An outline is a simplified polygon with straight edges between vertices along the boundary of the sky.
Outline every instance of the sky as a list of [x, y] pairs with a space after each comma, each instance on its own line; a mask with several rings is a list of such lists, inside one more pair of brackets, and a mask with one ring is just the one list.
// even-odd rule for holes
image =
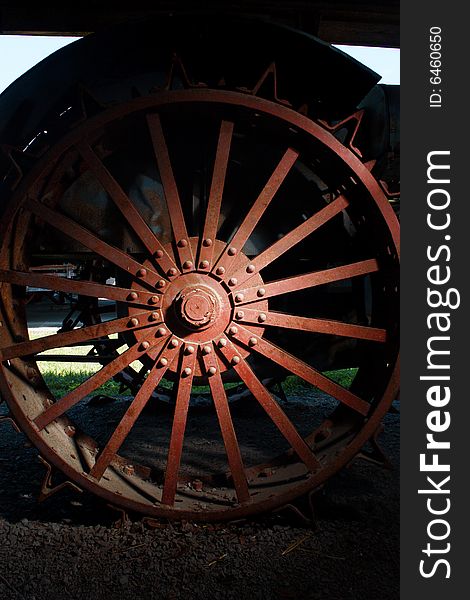
[[[77, 39], [69, 37], [25, 36], [8, 36], [0, 35], [0, 93], [17, 78], [43, 59], [53, 52]], [[336, 46], [382, 75], [382, 83], [399, 84], [399, 71], [400, 51], [396, 49], [370, 48], [355, 46]]]

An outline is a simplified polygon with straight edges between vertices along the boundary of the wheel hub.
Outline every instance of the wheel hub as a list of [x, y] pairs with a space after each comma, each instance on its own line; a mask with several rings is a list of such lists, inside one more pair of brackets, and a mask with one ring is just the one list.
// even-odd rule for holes
[[182, 323], [191, 329], [201, 330], [206, 329], [216, 320], [219, 312], [220, 306], [217, 296], [209, 287], [203, 286], [189, 286], [181, 291], [176, 298], [174, 304], [175, 311]]

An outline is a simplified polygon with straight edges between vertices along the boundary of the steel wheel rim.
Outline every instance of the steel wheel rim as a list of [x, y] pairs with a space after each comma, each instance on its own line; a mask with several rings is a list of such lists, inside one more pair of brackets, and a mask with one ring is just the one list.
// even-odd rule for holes
[[[127, 508], [159, 516], [186, 517], [197, 519], [219, 519], [234, 518], [283, 505], [302, 493], [319, 485], [353, 457], [378, 426], [382, 417], [386, 412], [396, 393], [398, 366], [390, 370], [390, 381], [378, 406], [345, 448], [340, 457], [292, 489], [283, 492], [272, 499], [268, 498], [259, 503], [246, 504], [246, 495], [241, 494], [242, 502], [237, 506], [200, 513], [196, 511], [183, 511], [165, 506], [142, 505], [130, 498], [120, 497], [104, 489], [89, 476], [79, 475], [46, 444], [38, 431], [25, 416], [11, 392], [3, 366], [2, 371], [2, 389], [18, 422], [46, 458], [58, 467], [81, 486]], [[236, 93], [207, 90], [190, 90], [192, 91], [163, 93], [149, 98], [138, 99], [121, 107], [109, 109], [106, 114], [90, 120], [86, 126], [91, 130], [99, 125], [104, 127], [105, 121], [111, 122], [125, 113], [180, 103], [215, 103], [230, 104], [272, 115], [302, 129], [333, 151], [357, 176], [374, 201], [388, 227], [391, 237], [398, 253], [398, 230], [393, 212], [376, 182], [359, 159], [355, 156], [319, 125], [289, 109], [261, 99]], [[48, 162], [53, 164], [66, 149], [77, 142], [82, 133], [78, 131], [70, 134], [59, 147], [48, 154]], [[38, 178], [33, 172], [20, 189], [34, 189]], [[182, 247], [180, 254], [180, 269], [188, 259], [186, 253], [191, 243]], [[235, 301], [231, 307], [233, 313], [237, 307], [246, 305], [245, 300]], [[209, 362], [209, 353], [203, 360], [207, 369], [216, 366]], [[240, 327], [238, 320], [234, 318], [227, 327]], [[242, 294], [246, 288], [251, 295], [250, 288], [237, 286], [235, 290]], [[199, 259], [205, 260], [204, 248], [201, 244]], [[192, 353], [186, 353], [183, 362], [192, 360]], [[262, 337], [256, 336], [256, 345], [263, 344]], [[215, 341], [218, 349], [221, 334]], [[226, 346], [222, 346], [223, 352], [227, 352]], [[227, 246], [226, 260], [228, 257], [228, 248], [233, 246]], [[228, 358], [233, 359], [233, 350]], [[233, 348], [231, 339], [228, 347]], [[37, 171], [43, 170], [39, 164]], [[190, 239], [182, 235], [180, 239]], [[218, 352], [214, 345], [213, 353]], [[23, 193], [18, 189], [18, 196]], [[130, 317], [135, 318], [131, 312]]]

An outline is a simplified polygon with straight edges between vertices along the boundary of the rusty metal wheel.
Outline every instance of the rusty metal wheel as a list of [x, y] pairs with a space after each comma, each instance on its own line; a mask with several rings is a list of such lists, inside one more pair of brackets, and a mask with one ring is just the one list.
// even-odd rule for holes
[[[322, 125], [283, 105], [242, 92], [200, 88], [161, 92], [112, 107], [82, 122], [43, 155], [14, 193], [1, 221], [1, 390], [17, 423], [47, 460], [75, 484], [121, 507], [154, 516], [206, 520], [234, 519], [283, 506], [320, 485], [351, 460], [377, 430], [397, 392], [398, 228], [395, 216], [379, 185], [358, 156]], [[30, 312], [24, 301], [27, 285], [79, 296], [92, 312], [53, 335], [29, 340]], [[42, 377], [44, 359], [59, 348], [69, 348], [67, 359], [101, 365], [95, 373], [64, 396], [55, 398]], [[134, 397], [103, 406], [89, 400], [89, 395], [108, 380], [125, 372]], [[77, 266], [74, 279], [38, 273], [31, 268], [59, 258]], [[342, 386], [324, 373], [342, 367], [354, 368], [352, 385]], [[312, 386], [308, 395], [298, 400], [299, 379]], [[93, 349], [84, 359], [73, 352], [84, 343]], [[172, 403], [154, 402], [162, 385]], [[229, 401], [241, 387], [246, 390], [239, 403]], [[287, 379], [294, 396], [276, 387]], [[213, 398], [210, 408], [197, 402], [202, 395]]]

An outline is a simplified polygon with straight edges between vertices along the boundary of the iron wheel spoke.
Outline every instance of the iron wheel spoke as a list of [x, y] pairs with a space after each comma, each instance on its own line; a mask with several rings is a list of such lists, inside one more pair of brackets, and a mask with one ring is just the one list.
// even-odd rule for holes
[[41, 430], [63, 414], [82, 400], [89, 394], [95, 390], [134, 361], [145, 354], [151, 345], [155, 345], [156, 341], [151, 336], [149, 339], [135, 344], [102, 368], [83, 383], [50, 406], [37, 417], [33, 420], [39, 430]]
[[[177, 394], [168, 454], [162, 497], [162, 503], [171, 506], [174, 504], [177, 486], [185, 433], [188, 410], [196, 360], [196, 353], [190, 343], [184, 347], [181, 357], [181, 362], [178, 369]], [[188, 351], [191, 346], [194, 352]]]
[[261, 298], [266, 299], [270, 297], [276, 296], [343, 280], [358, 276], [371, 274], [380, 270], [376, 259], [370, 259], [346, 265], [286, 278], [259, 286], [243, 289], [237, 289], [235, 299], [237, 303], [241, 305], [252, 302]]
[[158, 354], [154, 365], [141, 387], [108, 441], [106, 445], [100, 453], [96, 462], [90, 472], [90, 476], [99, 480], [106, 470], [126, 438], [151, 397], [153, 392], [178, 354], [178, 350], [167, 345], [168, 337], [159, 342], [152, 350]]
[[360, 414], [366, 416], [370, 409], [370, 405], [365, 401], [343, 387], [329, 379], [308, 364], [268, 341], [255, 335], [241, 325], [237, 327], [236, 335], [230, 334], [235, 343], [249, 348], [268, 358], [299, 377], [309, 383], [335, 398], [342, 403], [348, 406]]
[[[103, 187], [109, 196], [126, 220], [128, 224], [137, 235], [151, 256], [167, 275], [171, 268], [177, 268], [172, 257], [167, 252], [134, 205], [131, 203], [130, 199], [93, 150], [87, 143], [82, 143], [77, 145], [77, 149], [90, 170]], [[177, 269], [175, 275], [179, 273]]]
[[159, 115], [157, 114], [152, 114], [147, 116], [147, 121], [159, 170], [169, 214], [174, 238], [180, 262], [180, 265], [184, 272], [192, 271], [194, 267], [194, 260], [191, 246], [188, 235], [180, 198], [171, 163], [168, 150]]
[[239, 504], [250, 501], [250, 495], [245, 471], [240, 449], [234, 428], [226, 393], [224, 387], [217, 358], [210, 345], [202, 349], [203, 361], [216, 411], [225, 447], [230, 470], [234, 484]]
[[225, 346], [218, 346], [220, 351], [226, 359], [228, 363], [232, 365], [239, 376], [290, 445], [311, 472], [316, 472], [321, 466], [318, 460], [313, 452], [306, 442], [302, 438], [293, 424], [256, 375], [246, 361], [242, 358], [237, 350], [229, 340]]
[[380, 342], [386, 342], [387, 338], [387, 330], [380, 328], [351, 324], [339, 321], [325, 319], [304, 317], [276, 312], [264, 312], [259, 310], [244, 308], [243, 313], [243, 317], [236, 320], [244, 323], [293, 329], [315, 333], [319, 333]]
[[24, 356], [31, 356], [52, 349], [71, 346], [75, 345], [81, 342], [86, 342], [90, 341], [113, 334], [140, 329], [158, 324], [161, 320], [161, 314], [158, 312], [150, 313], [146, 311], [136, 314], [131, 318], [127, 316], [123, 318], [110, 320], [96, 325], [87, 326], [65, 332], [57, 333], [34, 340], [19, 343], [0, 349], [0, 361], [7, 360]]
[[220, 258], [217, 262], [217, 268], [224, 268], [226, 273], [228, 273], [236, 259], [236, 254], [241, 251], [261, 218], [298, 158], [299, 153], [289, 148], [285, 153], [263, 189], [230, 242]]
[[27, 205], [27, 209], [41, 219], [54, 227], [71, 238], [79, 242], [102, 257], [107, 259], [111, 263], [119, 267], [137, 279], [147, 282], [155, 286], [161, 278], [159, 274], [149, 268], [145, 268], [138, 262], [122, 251], [108, 244], [92, 233], [71, 219], [46, 206], [46, 205], [34, 200], [30, 200]]
[[217, 234], [222, 200], [232, 138], [234, 126], [233, 122], [222, 121], [218, 141], [210, 191], [203, 233], [202, 235], [198, 258], [199, 268], [209, 271], [212, 267], [214, 244]]

